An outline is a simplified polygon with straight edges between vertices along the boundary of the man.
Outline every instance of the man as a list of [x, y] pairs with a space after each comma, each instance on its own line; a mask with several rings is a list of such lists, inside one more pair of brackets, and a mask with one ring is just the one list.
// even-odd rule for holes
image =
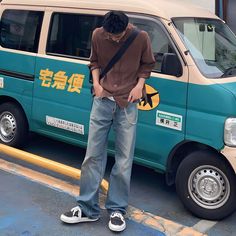
[[90, 117], [90, 122], [88, 142], [86, 156], [81, 168], [80, 195], [77, 199], [78, 205], [70, 211], [61, 215], [61, 221], [68, 223], [74, 223], [94, 221], [99, 220], [100, 210], [98, 202], [99, 192], [99, 187], [104, 175], [107, 158], [107, 151], [106, 151], [108, 135], [112, 125], [115, 133], [115, 163], [112, 169], [110, 177], [108, 194], [105, 206], [110, 215], [109, 228], [113, 231], [123, 231], [126, 227], [126, 223], [124, 217], [128, 203], [128, 198], [130, 186], [130, 179], [135, 145], [136, 127], [138, 111], [137, 108], [137, 102], [143, 95], [145, 80], [149, 77], [155, 62], [151, 48], [151, 44], [148, 36], [145, 31], [140, 31], [121, 59], [117, 62], [104, 78], [99, 79], [101, 69], [104, 69], [114, 55], [129, 36], [135, 27], [128, 23], [128, 18], [123, 12], [117, 11], [110, 11], [104, 16], [103, 27], [95, 29], [92, 38], [92, 49], [90, 59], [90, 68], [92, 72], [94, 91], [94, 99]]

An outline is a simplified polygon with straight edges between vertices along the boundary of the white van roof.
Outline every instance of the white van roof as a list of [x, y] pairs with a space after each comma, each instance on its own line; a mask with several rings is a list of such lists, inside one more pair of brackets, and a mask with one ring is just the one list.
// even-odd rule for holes
[[24, 5], [37, 6], [60, 7], [89, 9], [104, 10], [122, 10], [126, 12], [131, 12], [147, 14], [154, 15], [169, 20], [173, 17], [198, 17], [213, 18], [217, 18], [214, 14], [205, 9], [189, 3], [184, 3], [178, 0], [98, 0], [37, 0], [2, 0], [1, 5]]

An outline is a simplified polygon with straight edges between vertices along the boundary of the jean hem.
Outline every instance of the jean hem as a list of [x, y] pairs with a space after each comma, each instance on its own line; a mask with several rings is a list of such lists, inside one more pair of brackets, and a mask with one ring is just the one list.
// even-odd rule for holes
[[100, 214], [99, 213], [97, 214], [91, 214], [91, 210], [88, 209], [84, 203], [78, 202], [78, 205], [81, 209], [84, 214], [85, 215], [89, 218], [92, 219], [96, 219], [100, 218]]

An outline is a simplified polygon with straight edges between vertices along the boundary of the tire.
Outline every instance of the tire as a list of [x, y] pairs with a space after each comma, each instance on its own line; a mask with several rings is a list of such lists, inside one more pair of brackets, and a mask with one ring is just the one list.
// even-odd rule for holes
[[176, 190], [179, 197], [185, 207], [195, 215], [201, 218], [212, 220], [221, 220], [234, 212], [236, 208], [236, 177], [234, 172], [230, 165], [218, 154], [213, 152], [199, 150], [201, 151], [196, 151], [188, 155], [181, 163], [177, 171], [176, 180]]
[[0, 142], [9, 146], [17, 147], [21, 147], [25, 144], [28, 137], [28, 125], [25, 114], [21, 108], [16, 104], [12, 102], [7, 102], [0, 105]]

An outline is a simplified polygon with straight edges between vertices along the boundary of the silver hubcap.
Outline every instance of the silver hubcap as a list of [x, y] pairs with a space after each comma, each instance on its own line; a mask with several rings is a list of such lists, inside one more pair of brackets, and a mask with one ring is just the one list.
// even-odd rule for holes
[[194, 170], [191, 174], [188, 183], [188, 189], [191, 196], [194, 201], [200, 206], [207, 209], [216, 209], [224, 205], [227, 201], [229, 197], [230, 193], [230, 187], [229, 182], [227, 178], [223, 172], [219, 169], [213, 166], [205, 165], [206, 166], [201, 166]]
[[9, 112], [5, 112], [1, 114], [0, 121], [0, 139], [4, 142], [8, 143], [8, 142], [12, 141], [15, 136], [16, 132], [16, 121], [13, 115]]

